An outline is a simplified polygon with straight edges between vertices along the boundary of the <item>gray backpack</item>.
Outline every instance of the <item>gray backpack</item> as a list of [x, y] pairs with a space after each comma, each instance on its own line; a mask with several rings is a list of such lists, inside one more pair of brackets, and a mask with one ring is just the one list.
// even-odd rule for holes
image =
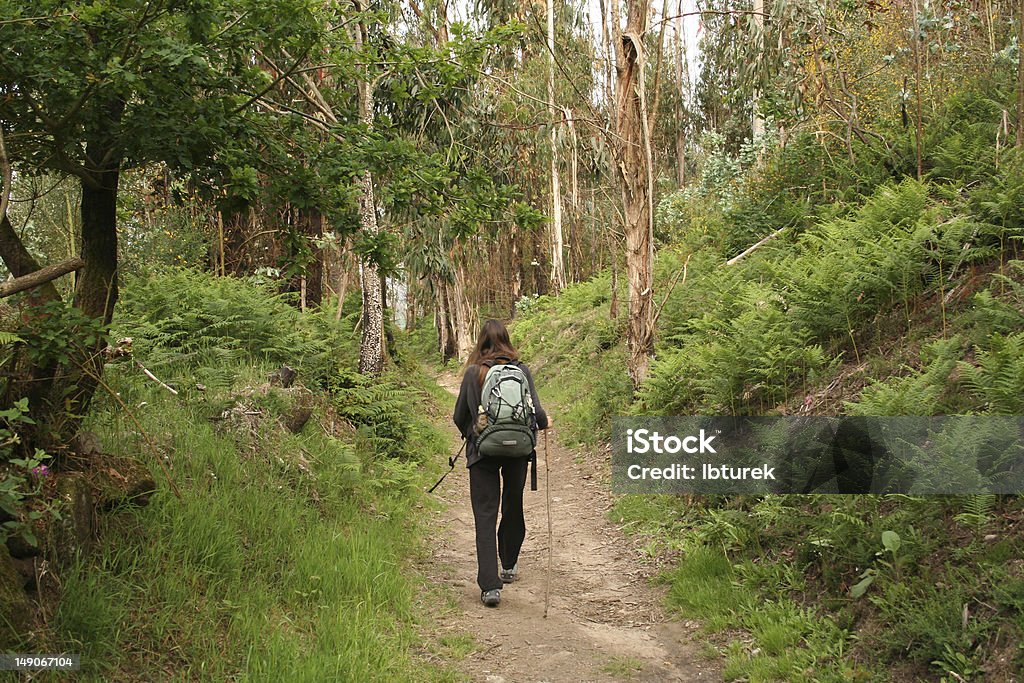
[[536, 443], [536, 413], [528, 380], [522, 369], [515, 364], [495, 364], [488, 369], [483, 384], [476, 428], [476, 446], [479, 453], [484, 456], [529, 457], [534, 451]]

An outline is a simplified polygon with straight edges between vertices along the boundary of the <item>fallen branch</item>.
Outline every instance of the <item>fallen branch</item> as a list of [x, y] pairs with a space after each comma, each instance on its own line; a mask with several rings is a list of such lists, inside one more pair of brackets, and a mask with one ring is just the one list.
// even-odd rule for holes
[[85, 263], [81, 258], [75, 257], [40, 269], [29, 274], [6, 281], [0, 285], [0, 298], [4, 298], [49, 282], [70, 272], [78, 270], [84, 267]]
[[134, 364], [150, 379], [177, 397], [179, 392], [159, 379], [141, 363], [133, 358]]
[[112, 360], [126, 357], [130, 358], [135, 366], [139, 369], [150, 379], [174, 395], [178, 396], [178, 391], [165, 383], [158, 378], [147, 368], [133, 356], [133, 339], [130, 337], [126, 337], [119, 340], [116, 345], [109, 345], [103, 350], [103, 354], [107, 360]]
[[751, 253], [776, 237], [790, 226], [785, 226], [762, 239], [738, 255], [728, 260], [726, 265], [733, 265], [741, 260]]

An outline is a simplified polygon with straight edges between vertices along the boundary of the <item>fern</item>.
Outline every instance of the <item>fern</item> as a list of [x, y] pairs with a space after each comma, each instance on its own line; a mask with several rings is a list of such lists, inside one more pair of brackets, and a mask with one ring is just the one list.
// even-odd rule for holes
[[345, 325], [336, 324], [328, 313], [300, 313], [284, 296], [252, 281], [233, 278], [215, 278], [207, 274], [178, 269], [172, 270], [128, 283], [117, 323], [122, 333], [135, 339], [135, 352], [151, 366], [172, 365], [182, 368], [182, 375], [192, 376], [197, 367], [237, 366], [244, 361], [252, 363], [288, 364], [302, 371], [308, 381], [323, 384], [335, 370], [356, 357], [355, 343], [345, 333]]
[[373, 451], [389, 457], [411, 458], [416, 459], [420, 454], [413, 452], [410, 447], [414, 429], [414, 403], [418, 397], [411, 390], [399, 386], [394, 382], [367, 377], [351, 371], [342, 371], [331, 381], [330, 386], [334, 408], [339, 416], [351, 423], [368, 442]]
[[972, 527], [979, 532], [991, 521], [991, 512], [994, 508], [998, 497], [994, 494], [976, 494], [978, 495], [967, 496], [964, 501], [964, 511], [954, 517], [955, 521]]
[[846, 411], [852, 415], [885, 416], [912, 415], [931, 415], [942, 412], [941, 407], [942, 399], [947, 390], [950, 376], [959, 359], [961, 343], [958, 337], [947, 340], [939, 340], [925, 347], [922, 356], [926, 364], [923, 370], [913, 372], [909, 375], [873, 384], [863, 390], [857, 401], [845, 403]]
[[997, 414], [1018, 415], [1024, 413], [1024, 331], [1010, 336], [994, 335], [987, 340], [986, 348], [976, 347], [975, 364], [961, 363], [964, 381], [973, 393], [982, 403], [983, 409], [990, 413]]

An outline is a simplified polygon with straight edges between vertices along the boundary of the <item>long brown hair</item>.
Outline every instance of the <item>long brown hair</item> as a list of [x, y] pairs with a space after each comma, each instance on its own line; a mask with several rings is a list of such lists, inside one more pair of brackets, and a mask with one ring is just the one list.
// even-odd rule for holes
[[498, 319], [489, 319], [483, 325], [475, 348], [468, 359], [468, 365], [480, 364], [480, 380], [482, 384], [487, 368], [483, 365], [501, 358], [505, 358], [512, 361], [518, 360], [518, 353], [512, 345], [506, 326]]

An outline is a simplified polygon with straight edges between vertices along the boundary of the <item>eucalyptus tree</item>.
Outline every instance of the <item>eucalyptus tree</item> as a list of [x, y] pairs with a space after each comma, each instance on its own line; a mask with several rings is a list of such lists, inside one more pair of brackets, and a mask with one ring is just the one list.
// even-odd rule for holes
[[551, 202], [551, 284], [556, 293], [564, 288], [566, 283], [564, 257], [564, 244], [562, 214], [562, 202], [559, 166], [558, 133], [555, 121], [562, 116], [561, 110], [557, 107], [555, 99], [555, 11], [554, 0], [547, 0], [547, 47], [548, 53], [547, 90], [550, 133], [551, 158], [550, 162]]
[[[364, 256], [363, 274], [369, 261], [379, 265], [383, 254], [392, 261], [383, 274], [397, 276], [397, 261], [404, 261], [408, 281], [423, 279], [434, 303], [442, 355], [467, 356], [475, 331], [475, 309], [470, 298], [475, 292], [470, 276], [486, 256], [479, 241], [487, 237], [487, 226], [508, 225], [515, 213], [518, 196], [506, 181], [489, 170], [489, 149], [471, 143], [477, 87], [489, 61], [502, 58], [505, 46], [519, 35], [520, 27], [500, 25], [477, 32], [464, 24], [448, 22], [443, 5], [427, 4], [413, 8], [413, 28], [397, 26], [397, 13], [357, 12], [351, 16], [365, 27], [358, 41], [352, 40], [355, 69], [360, 94], [361, 134], [351, 138], [352, 155], [373, 174], [368, 184], [364, 173], [359, 183], [361, 226], [357, 247]], [[364, 341], [362, 358], [368, 360], [368, 371], [374, 372], [376, 339], [367, 337], [367, 313], [380, 308], [364, 300]], [[366, 229], [370, 218], [384, 220], [389, 229]], [[372, 299], [372, 284], [364, 284], [363, 293]]]
[[615, 163], [623, 204], [628, 292], [628, 317], [626, 337], [628, 352], [628, 369], [635, 388], [639, 387], [648, 374], [654, 339], [653, 276], [653, 168], [646, 88], [646, 55], [645, 38], [650, 22], [650, 0], [629, 0], [625, 30], [618, 34], [615, 128], [618, 142]]

